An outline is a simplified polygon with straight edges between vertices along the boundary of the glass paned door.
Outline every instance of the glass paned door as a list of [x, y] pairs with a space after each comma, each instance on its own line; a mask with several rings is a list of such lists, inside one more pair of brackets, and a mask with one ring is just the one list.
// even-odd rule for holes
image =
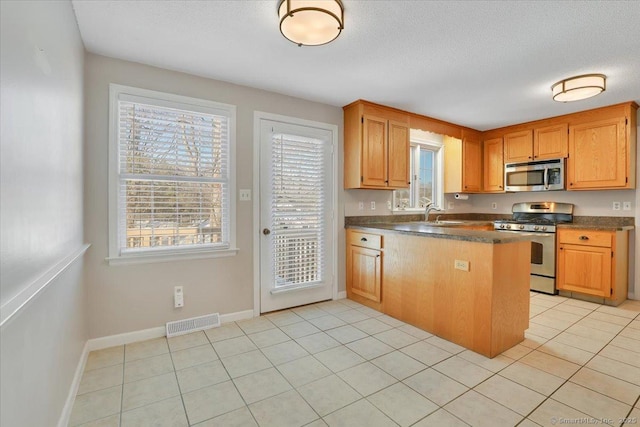
[[316, 128], [264, 120], [261, 126], [260, 169], [261, 263], [261, 313], [328, 299], [332, 297], [333, 284], [332, 269], [333, 256], [332, 249], [332, 177], [331, 132]]

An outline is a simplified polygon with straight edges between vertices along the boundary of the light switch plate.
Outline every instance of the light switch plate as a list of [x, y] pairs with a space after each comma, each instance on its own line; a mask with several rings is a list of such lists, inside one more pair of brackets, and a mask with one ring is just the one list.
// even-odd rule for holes
[[376, 203], [375, 201], [371, 201], [370, 204], [370, 208], [371, 210], [375, 210], [376, 208]]
[[623, 210], [628, 211], [632, 210], [631, 209], [631, 202], [627, 201], [623, 202]]
[[251, 190], [249, 189], [240, 189], [239, 192], [239, 197], [240, 201], [250, 201], [251, 199]]

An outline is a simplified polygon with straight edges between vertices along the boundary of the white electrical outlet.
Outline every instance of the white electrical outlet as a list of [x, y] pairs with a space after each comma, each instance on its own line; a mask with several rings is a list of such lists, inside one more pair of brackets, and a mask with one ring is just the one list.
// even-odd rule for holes
[[370, 210], [374, 210], [376, 209], [376, 205], [375, 201], [371, 201], [370, 204]]
[[497, 208], [497, 204], [496, 202], [492, 202], [491, 205], [491, 209], [496, 210]]
[[251, 199], [251, 190], [249, 189], [240, 189], [239, 192], [239, 200], [242, 201], [250, 201]]
[[174, 306], [175, 308], [179, 308], [184, 306], [184, 301], [183, 286], [175, 286], [174, 289]]
[[360, 211], [364, 210], [364, 201], [363, 203], [362, 201], [358, 203], [358, 210]]
[[454, 268], [458, 270], [467, 271], [468, 273], [469, 269], [469, 261], [459, 260], [455, 260], [454, 263]]
[[617, 201], [614, 201], [612, 204], [612, 209], [615, 211], [619, 211], [621, 208], [621, 202]]
[[387, 201], [387, 206], [388, 210], [392, 210], [392, 203], [389, 199], [389, 201]]
[[630, 211], [631, 209], [631, 202], [627, 201], [625, 201], [622, 206], [624, 211]]
[[450, 210], [454, 209], [454, 202], [450, 201], [447, 204], [447, 209]]

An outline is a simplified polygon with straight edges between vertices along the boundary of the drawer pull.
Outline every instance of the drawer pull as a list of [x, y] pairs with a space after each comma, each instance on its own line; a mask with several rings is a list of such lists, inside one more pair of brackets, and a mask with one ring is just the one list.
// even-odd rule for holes
[[379, 258], [380, 256], [380, 254], [378, 254], [377, 253], [376, 258]]
[[359, 240], [363, 242], [367, 242], [368, 241], [367, 238], [363, 237]]
[[584, 235], [580, 236], [579, 235], [579, 240], [589, 240], [589, 237]]

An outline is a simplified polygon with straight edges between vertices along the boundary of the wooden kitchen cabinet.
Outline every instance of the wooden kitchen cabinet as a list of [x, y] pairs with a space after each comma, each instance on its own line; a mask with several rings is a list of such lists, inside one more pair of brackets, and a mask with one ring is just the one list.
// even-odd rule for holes
[[535, 128], [533, 132], [533, 154], [534, 160], [540, 160], [558, 158], [564, 158], [568, 157], [568, 127], [567, 123], [561, 123], [543, 127]]
[[513, 132], [505, 134], [503, 138], [504, 140], [504, 163], [521, 162], [528, 162], [533, 160], [533, 134], [531, 130], [522, 130], [524, 131]]
[[344, 147], [344, 187], [348, 189], [354, 188], [381, 189], [390, 190], [409, 187], [410, 161], [410, 139], [409, 118], [407, 114], [363, 101], [357, 101], [344, 107], [344, 132], [345, 136]]
[[547, 159], [560, 158], [566, 158], [568, 155], [568, 127], [567, 123], [561, 123], [540, 127], [504, 134], [504, 163], [523, 162], [527, 162]]
[[[627, 141], [627, 120], [624, 116], [609, 119], [590, 122], [569, 127], [569, 150], [570, 156], [567, 162], [567, 189], [572, 190], [578, 190], [612, 188], [629, 188], [629, 180], [628, 167], [630, 152], [630, 147]], [[635, 158], [635, 146], [633, 155]]]
[[347, 297], [375, 309], [381, 310], [382, 272], [382, 236], [353, 230], [347, 230], [346, 242], [346, 283]]
[[600, 231], [584, 229], [565, 229], [559, 228], [557, 233], [558, 243], [557, 270], [557, 287], [559, 291], [573, 292], [602, 298], [610, 304], [617, 305], [626, 299], [628, 286], [628, 231]]
[[462, 192], [477, 193], [482, 191], [482, 147], [479, 133], [465, 132], [462, 139], [446, 136], [443, 137], [445, 149], [444, 158], [444, 170], [445, 180], [444, 193], [450, 193]]
[[494, 138], [489, 140], [485, 140], [483, 146], [483, 192], [504, 192], [504, 171], [503, 148], [503, 142], [502, 138]]

